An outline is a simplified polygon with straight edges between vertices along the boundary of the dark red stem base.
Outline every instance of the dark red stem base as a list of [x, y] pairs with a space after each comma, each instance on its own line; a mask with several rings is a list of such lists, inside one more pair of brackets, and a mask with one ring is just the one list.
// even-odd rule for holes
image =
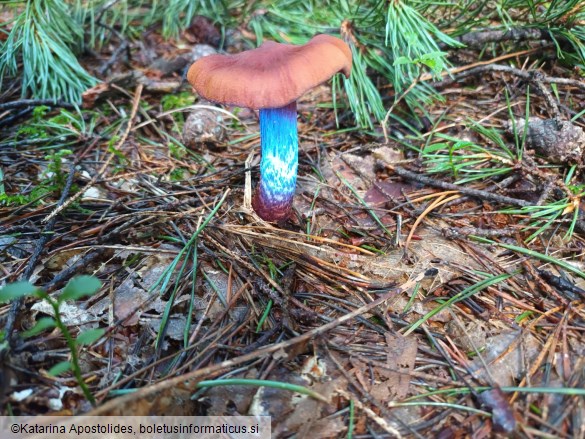
[[293, 202], [293, 198], [290, 198], [286, 201], [281, 203], [267, 202], [266, 196], [262, 196], [262, 188], [258, 187], [255, 192], [252, 201], [252, 206], [255, 212], [263, 219], [270, 222], [280, 222], [289, 218]]

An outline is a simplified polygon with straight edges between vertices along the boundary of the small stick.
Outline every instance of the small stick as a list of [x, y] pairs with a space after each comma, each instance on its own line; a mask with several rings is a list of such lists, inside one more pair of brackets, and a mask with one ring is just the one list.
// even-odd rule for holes
[[536, 75], [535, 71], [528, 71], [504, 65], [496, 64], [483, 64], [464, 71], [455, 72], [454, 70], [450, 72], [456, 74], [451, 78], [436, 82], [430, 84], [436, 88], [443, 87], [469, 76], [478, 75], [487, 72], [502, 72], [510, 74], [531, 82], [536, 83], [535, 81], [548, 84], [557, 84], [573, 86], [585, 91], [585, 82], [566, 78], [550, 77], [539, 72]]
[[12, 101], [10, 102], [0, 103], [0, 111], [3, 110], [16, 108], [27, 107], [34, 107], [43, 105], [48, 106], [55, 107], [59, 107], [74, 110], [76, 106], [67, 102], [61, 101], [57, 101], [49, 99], [22, 99], [20, 100]]
[[398, 175], [418, 182], [427, 185], [446, 190], [454, 190], [468, 196], [472, 196], [491, 201], [510, 205], [523, 207], [533, 205], [530, 202], [523, 200], [500, 195], [482, 190], [461, 187], [460, 185], [439, 181], [423, 175], [410, 171], [398, 166], [386, 165], [390, 168]]

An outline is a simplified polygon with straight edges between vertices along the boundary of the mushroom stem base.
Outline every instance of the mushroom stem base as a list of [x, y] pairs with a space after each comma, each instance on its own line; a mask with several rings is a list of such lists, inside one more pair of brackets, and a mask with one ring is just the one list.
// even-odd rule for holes
[[298, 143], [296, 101], [284, 107], [263, 109], [260, 110], [260, 122], [262, 157], [260, 165], [261, 178], [252, 201], [253, 208], [262, 219], [275, 222], [287, 219], [290, 214], [295, 191], [298, 162]]
[[266, 197], [261, 195], [261, 189], [258, 187], [255, 192], [252, 202], [252, 206], [255, 212], [263, 219], [270, 222], [279, 222], [288, 219], [291, 211], [293, 198], [290, 198], [290, 202], [277, 204], [268, 202], [266, 201]]

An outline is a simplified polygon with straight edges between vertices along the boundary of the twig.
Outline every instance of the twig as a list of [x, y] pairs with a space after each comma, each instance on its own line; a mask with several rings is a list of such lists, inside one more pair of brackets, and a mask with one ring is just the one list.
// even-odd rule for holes
[[[26, 146], [41, 145], [55, 143], [62, 140], [64, 136], [55, 136], [51, 137], [36, 139], [24, 139], [17, 141], [8, 141], [0, 142], [0, 148], [16, 148], [22, 146]], [[6, 119], [0, 120], [0, 127], [4, 125], [4, 122], [8, 122], [10, 118]], [[20, 118], [23, 115], [19, 115]], [[26, 110], [27, 112], [30, 110]]]
[[443, 230], [444, 236], [448, 239], [454, 239], [463, 237], [467, 237], [469, 235], [474, 235], [482, 237], [489, 237], [512, 236], [518, 232], [518, 230], [512, 227], [505, 228], [491, 229], [484, 229], [471, 226], [467, 226], [463, 227], [450, 227]]
[[[511, 28], [503, 30], [481, 30], [465, 34], [454, 38], [457, 41], [464, 44], [468, 48], [482, 49], [487, 43], [509, 41], [519, 42], [524, 41], [551, 40], [550, 33], [544, 29], [532, 28]], [[451, 47], [444, 43], [439, 43], [439, 47], [443, 49]]]
[[63, 101], [58, 101], [47, 99], [22, 99], [22, 100], [0, 103], [0, 111], [3, 110], [24, 107], [34, 107], [44, 105], [54, 107], [59, 107], [69, 109], [74, 109], [77, 107], [70, 103]]
[[481, 190], [462, 187], [460, 185], [439, 181], [423, 175], [410, 171], [398, 166], [386, 165], [390, 168], [398, 175], [418, 182], [430, 186], [446, 190], [452, 190], [457, 191], [465, 195], [472, 196], [491, 201], [510, 205], [524, 207], [533, 205], [530, 202], [523, 200], [500, 195]]
[[[0, 119], [0, 128], [13, 124], [13, 122], [28, 115], [29, 114], [33, 111], [33, 107], [27, 107], [15, 113], [14, 115], [14, 112], [11, 116]], [[45, 141], [47, 140], [45, 139], [41, 139]]]
[[533, 83], [540, 92], [551, 109], [555, 118], [559, 123], [562, 119], [558, 104], [557, 104], [548, 88], [544, 86], [544, 81], [547, 77], [545, 74], [539, 71], [535, 70], [536, 71], [530, 71], [530, 77], [529, 81]]
[[99, 75], [104, 75], [113, 64], [116, 63], [121, 53], [128, 49], [129, 45], [128, 41], [124, 40], [114, 51], [111, 56], [109, 60], [102, 65], [98, 70]]
[[[97, 25], [102, 27], [108, 30], [118, 38], [122, 42], [114, 51], [111, 56], [109, 60], [105, 63], [98, 69], [98, 73], [103, 76], [109, 68], [118, 60], [118, 58], [123, 51], [126, 50], [128, 58], [131, 56], [129, 44], [122, 34], [115, 29], [101, 22], [101, 15], [100, 18], [96, 21]], [[102, 12], [102, 14], [105, 12], [105, 8]]]
[[575, 87], [585, 91], [585, 82], [566, 78], [550, 77], [539, 72], [522, 70], [520, 69], [504, 65], [496, 64], [485, 64], [463, 71], [457, 72], [451, 71], [454, 75], [450, 78], [437, 82], [431, 83], [432, 87], [439, 88], [451, 84], [469, 76], [478, 75], [487, 72], [501, 72], [508, 73], [534, 83], [535, 79], [542, 83], [567, 85]]
[[109, 2], [102, 6], [102, 7], [99, 11], [97, 16], [95, 20], [96, 23], [100, 23], [104, 15], [108, 10], [109, 9], [116, 4], [119, 0], [110, 0]]
[[74, 263], [68, 267], [59, 272], [55, 277], [44, 285], [44, 289], [46, 292], [50, 292], [61, 284], [65, 282], [71, 277], [75, 274], [78, 273], [91, 262], [103, 253], [107, 249], [103, 248], [98, 248], [85, 255], [79, 259]]

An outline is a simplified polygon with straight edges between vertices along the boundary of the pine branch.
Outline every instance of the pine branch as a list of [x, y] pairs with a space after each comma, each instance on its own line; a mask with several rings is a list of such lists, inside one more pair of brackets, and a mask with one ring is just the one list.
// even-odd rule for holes
[[37, 99], [64, 100], [70, 102], [80, 102], [81, 92], [97, 82], [81, 67], [73, 51], [80, 51], [83, 40], [83, 29], [73, 19], [66, 3], [62, 0], [30, 0], [16, 17], [6, 40], [1, 46], [0, 65], [0, 88], [6, 76], [10, 76], [20, 78], [22, 97], [32, 96]]

